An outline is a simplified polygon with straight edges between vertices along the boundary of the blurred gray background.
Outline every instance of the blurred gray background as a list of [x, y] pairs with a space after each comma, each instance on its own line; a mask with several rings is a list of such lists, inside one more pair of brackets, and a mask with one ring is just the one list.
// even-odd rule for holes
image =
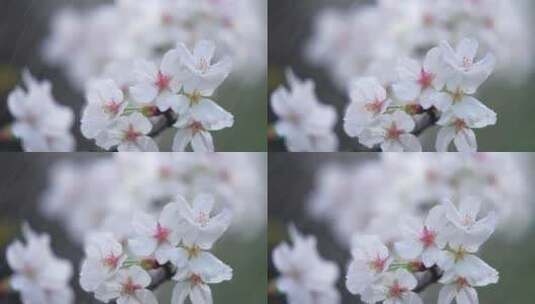
[[[315, 184], [315, 174], [323, 165], [334, 162], [350, 165], [356, 165], [379, 156], [375, 153], [269, 153], [268, 183], [269, 203], [268, 215], [269, 219], [268, 236], [269, 261], [268, 266], [268, 274], [271, 281], [278, 276], [271, 259], [271, 252], [276, 245], [283, 241], [288, 241], [287, 228], [289, 223], [294, 223], [303, 234], [316, 236], [318, 240], [318, 248], [321, 256], [338, 264], [341, 272], [337, 287], [341, 291], [343, 303], [360, 303], [358, 297], [350, 294], [344, 286], [345, 268], [351, 257], [350, 252], [338, 243], [327, 225], [310, 218], [305, 210], [307, 199]], [[477, 289], [482, 304], [522, 303], [533, 303], [535, 276], [532, 271], [535, 267], [535, 225], [531, 224], [527, 232], [516, 240], [508, 240], [503, 237], [494, 237], [485, 244], [480, 256], [500, 272], [500, 280], [498, 284]], [[424, 303], [436, 303], [439, 286], [435, 285], [424, 292]], [[286, 304], [285, 298], [281, 296], [270, 295], [268, 303], [273, 304]], [[534, 166], [535, 155], [531, 155], [531, 166]]]
[[[330, 7], [346, 8], [359, 4], [374, 3], [374, 0], [269, 0], [268, 18], [269, 22], [269, 45], [268, 90], [270, 94], [280, 85], [285, 83], [284, 70], [290, 66], [299, 77], [313, 79], [316, 83], [316, 89], [319, 99], [323, 102], [334, 105], [337, 109], [339, 121], [336, 127], [336, 132], [340, 140], [340, 151], [350, 151], [360, 148], [356, 139], [349, 138], [344, 132], [342, 126], [342, 119], [349, 100], [345, 92], [337, 88], [325, 69], [309, 64], [304, 55], [304, 49], [312, 34], [314, 18], [323, 8]], [[476, 131], [480, 151], [493, 151], [522, 152], [535, 151], [535, 140], [533, 136], [535, 132], [535, 104], [532, 97], [535, 93], [535, 76], [532, 72], [526, 82], [521, 84], [515, 84], [491, 78], [479, 91], [479, 97], [488, 106], [498, 113], [498, 124]], [[436, 130], [427, 130], [424, 135], [428, 146], [426, 151], [433, 151]], [[285, 151], [284, 143], [280, 140], [269, 142], [269, 151]], [[270, 125], [277, 119], [270, 109], [268, 115]]]
[[[53, 250], [59, 257], [69, 259], [74, 265], [75, 274], [71, 284], [74, 288], [76, 293], [76, 304], [101, 303], [79, 288], [77, 275], [81, 259], [83, 258], [83, 249], [69, 239], [66, 233], [58, 223], [43, 218], [38, 212], [39, 202], [41, 195], [48, 185], [48, 169], [59, 161], [68, 160], [79, 162], [90, 162], [96, 158], [111, 157], [109, 153], [68, 153], [57, 154], [49, 153], [45, 154], [39, 153], [26, 154], [22, 153], [0, 153], [0, 168], [2, 168], [0, 176], [0, 280], [6, 278], [10, 273], [5, 257], [6, 246], [14, 240], [21, 238], [20, 226], [24, 222], [28, 222], [35, 231], [51, 234]], [[256, 238], [249, 240], [241, 240], [230, 238], [224, 238], [217, 243], [214, 249], [214, 253], [234, 269], [234, 276], [231, 281], [211, 286], [214, 297], [214, 303], [259, 304], [266, 303], [267, 274], [266, 263], [267, 258], [266, 237], [265, 232], [259, 234]], [[161, 303], [170, 303], [170, 294], [174, 284], [168, 283], [160, 288], [157, 294]], [[0, 298], [0, 304], [20, 304], [18, 296], [14, 295], [8, 298]]]
[[[79, 130], [79, 122], [84, 102], [84, 93], [79, 91], [69, 83], [61, 69], [49, 66], [42, 60], [41, 51], [44, 39], [49, 35], [51, 21], [55, 13], [62, 7], [74, 7], [86, 12], [98, 4], [114, 2], [111, 0], [1, 0], [0, 9], [0, 129], [13, 120], [7, 109], [7, 97], [9, 93], [16, 85], [20, 84], [20, 74], [23, 68], [27, 68], [39, 79], [47, 79], [51, 81], [53, 86], [53, 94], [57, 101], [72, 108], [76, 116], [73, 130], [75, 134], [77, 145], [77, 151], [97, 151], [98, 147], [82, 136]], [[267, 151], [266, 142], [267, 90], [265, 77], [260, 77], [257, 83], [227, 80], [218, 91], [218, 102], [226, 109], [235, 115], [235, 127], [213, 133], [217, 151], [239, 151], [246, 152]], [[14, 142], [9, 143], [0, 143], [0, 151], [20, 151], [19, 143]], [[170, 145], [174, 134], [171, 130], [163, 135], [162, 141], [167, 149]]]

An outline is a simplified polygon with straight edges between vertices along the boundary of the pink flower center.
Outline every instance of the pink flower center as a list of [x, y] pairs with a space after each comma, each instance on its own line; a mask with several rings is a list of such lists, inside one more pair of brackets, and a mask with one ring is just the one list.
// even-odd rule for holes
[[393, 122], [391, 126], [387, 131], [387, 138], [393, 140], [398, 140], [400, 136], [400, 135], [404, 133], [402, 130], [398, 129], [397, 125], [394, 123]]
[[389, 290], [389, 297], [394, 298], [401, 298], [402, 294], [408, 291], [408, 289], [404, 287], [402, 287], [397, 281], [393, 283], [395, 284], [391, 286]]
[[196, 221], [198, 223], [202, 226], [206, 226], [209, 220], [209, 215], [202, 211], [197, 214]]
[[200, 276], [196, 274], [192, 274], [190, 278], [191, 284], [194, 285], [199, 285], [203, 283], [203, 282]]
[[466, 128], [467, 128], [466, 122], [463, 120], [458, 118], [458, 119], [455, 120], [454, 124], [453, 124], [457, 132], [461, 131]]
[[205, 130], [202, 124], [202, 123], [195, 121], [190, 125], [190, 129], [191, 127], [193, 133], [195, 134], [197, 133]]
[[113, 269], [118, 267], [120, 256], [116, 256], [112, 253], [104, 258], [103, 263], [106, 266]]
[[418, 81], [418, 82], [422, 88], [423, 89], [429, 88], [432, 84], [434, 77], [435, 76], [431, 73], [426, 72], [422, 67], [420, 77]]
[[428, 13], [427, 13], [423, 15], [423, 22], [425, 26], [430, 26], [434, 24], [435, 20], [434, 16], [432, 14]]
[[128, 141], [135, 142], [139, 136], [143, 135], [142, 134], [134, 129], [134, 127], [130, 124], [128, 128], [125, 132], [124, 135], [124, 139]]
[[463, 289], [461, 288], [469, 287], [470, 285], [465, 278], [461, 277], [459, 277], [458, 279], [457, 277], [456, 283], [458, 290]]
[[375, 271], [377, 272], [381, 272], [384, 270], [386, 263], [386, 257], [385, 259], [381, 259], [378, 255], [375, 260], [373, 260], [370, 264], [370, 268]]
[[139, 284], [135, 284], [131, 278], [128, 278], [126, 282], [122, 284], [122, 293], [125, 294], [131, 295], [135, 294], [135, 291], [143, 288]]
[[430, 230], [426, 227], [425, 226], [420, 237], [420, 241], [425, 245], [423, 246], [427, 248], [431, 246], [435, 243], [436, 236], [434, 232]]
[[163, 228], [159, 222], [157, 225], [157, 226], [155, 234], [152, 236], [160, 243], [161, 243], [167, 240], [169, 236], [170, 232], [170, 230], [164, 227]]
[[112, 114], [117, 114], [119, 111], [121, 105], [113, 100], [110, 100], [104, 104], [104, 108], [105, 112]]
[[385, 101], [381, 101], [377, 99], [375, 101], [368, 103], [365, 105], [365, 109], [369, 112], [371, 112], [374, 114], [379, 114], [381, 111], [383, 107]]
[[169, 86], [171, 81], [171, 77], [168, 76], [163, 74], [161, 71], [159, 71], [157, 77], [156, 83], [155, 84], [158, 88], [160, 92], [164, 90], [168, 89]]

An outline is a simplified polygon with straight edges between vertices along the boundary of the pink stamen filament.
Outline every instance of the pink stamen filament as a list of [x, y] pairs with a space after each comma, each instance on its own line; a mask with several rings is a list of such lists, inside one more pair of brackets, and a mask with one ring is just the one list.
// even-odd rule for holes
[[128, 141], [135, 142], [139, 136], [143, 135], [142, 134], [134, 129], [134, 127], [130, 124], [124, 135], [124, 139]]
[[434, 232], [430, 230], [426, 227], [424, 227], [424, 228], [421, 235], [420, 240], [424, 245], [425, 248], [427, 248], [431, 246], [435, 243], [436, 236]]
[[157, 226], [155, 234], [152, 236], [160, 243], [164, 242], [168, 239], [170, 232], [170, 230], [164, 227], [163, 228], [159, 222], [157, 225]]
[[171, 77], [168, 76], [163, 74], [161, 71], [159, 71], [157, 77], [156, 83], [155, 84], [158, 88], [160, 92], [164, 90], [168, 89], [169, 86], [171, 81]]

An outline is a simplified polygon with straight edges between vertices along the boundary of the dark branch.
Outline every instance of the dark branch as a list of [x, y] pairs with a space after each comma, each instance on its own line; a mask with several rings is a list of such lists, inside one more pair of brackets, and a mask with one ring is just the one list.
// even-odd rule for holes
[[150, 137], [156, 137], [158, 136], [162, 133], [168, 128], [172, 126], [176, 123], [177, 119], [177, 117], [175, 117], [171, 111], [167, 111], [163, 113], [165, 120], [150, 133], [149, 134]]
[[160, 286], [166, 282], [172, 279], [173, 276], [175, 275], [176, 271], [173, 266], [169, 263], [168, 263], [155, 270], [153, 274], [153, 278], [151, 283], [148, 287], [148, 289], [153, 290], [157, 289]]
[[417, 293], [420, 293], [433, 284], [439, 281], [443, 274], [442, 273], [437, 267], [438, 266], [433, 266], [425, 275], [423, 279], [413, 291]]
[[435, 125], [438, 120], [438, 118], [436, 113], [433, 109], [429, 109], [431, 110], [426, 111], [424, 116], [417, 126], [416, 125], [416, 129], [412, 132], [415, 136], [419, 136], [420, 135], [429, 128]]

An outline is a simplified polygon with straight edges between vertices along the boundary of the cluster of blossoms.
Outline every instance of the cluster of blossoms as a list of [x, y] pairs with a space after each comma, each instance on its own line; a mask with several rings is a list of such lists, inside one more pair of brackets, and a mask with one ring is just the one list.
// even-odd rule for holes
[[17, 240], [7, 247], [6, 255], [6, 259], [9, 266], [14, 272], [9, 279], [9, 288], [20, 294], [21, 298], [24, 303], [46, 303], [69, 304], [73, 302], [74, 294], [68, 283], [73, 275], [72, 265], [67, 261], [56, 257], [52, 251], [50, 245], [50, 237], [47, 235], [38, 235], [27, 225], [23, 225], [23, 233], [26, 240], [25, 244]]
[[334, 235], [342, 245], [349, 247], [352, 235], [377, 234], [384, 243], [392, 243], [398, 241], [402, 236], [398, 228], [403, 217], [421, 217], [444, 197], [458, 198], [475, 197], [481, 200], [482, 212], [495, 211], [498, 219], [498, 230], [504, 235], [520, 235], [529, 222], [531, 206], [528, 199], [528, 190], [526, 180], [530, 179], [523, 168], [529, 167], [524, 156], [498, 153], [459, 154], [454, 153], [430, 154], [385, 153], [380, 159], [366, 161], [353, 165], [333, 163], [324, 167], [318, 172], [315, 186], [309, 197], [307, 212], [317, 219], [327, 223]]
[[317, 243], [314, 236], [302, 236], [292, 224], [289, 230], [289, 234], [293, 244], [293, 248], [289, 245], [285, 243], [278, 245], [273, 251], [272, 256], [273, 262], [280, 274], [275, 283], [277, 291], [286, 294], [289, 304], [310, 304], [314, 303], [331, 304], [335, 304], [340, 303], [340, 295], [335, 286], [339, 276], [339, 271], [338, 267], [335, 263], [327, 261], [321, 258], [317, 250]]
[[438, 304], [450, 304], [455, 300], [457, 304], [479, 303], [477, 293], [474, 287], [481, 287], [498, 282], [498, 272], [479, 258], [476, 254], [494, 231], [496, 223], [495, 214], [491, 212], [484, 218], [478, 218], [480, 202], [471, 198], [461, 201], [458, 208], [448, 201], [434, 207], [423, 221], [417, 218], [406, 218], [401, 229], [403, 236], [401, 240], [393, 244], [391, 250], [376, 235], [356, 235], [352, 247], [352, 260], [348, 268], [346, 279], [346, 287], [352, 294], [359, 295], [364, 303], [407, 304], [424, 304], [417, 292], [422, 289], [425, 278], [425, 272], [433, 272], [433, 277], [429, 280], [436, 280], [443, 285], [439, 293]]
[[214, 199], [211, 195], [200, 194], [190, 203], [178, 195], [176, 202], [165, 205], [158, 217], [143, 213], [137, 213], [133, 218], [132, 226], [134, 231], [133, 237], [120, 243], [112, 234], [103, 232], [91, 235], [86, 242], [86, 258], [82, 265], [80, 276], [80, 284], [85, 291], [93, 293], [97, 299], [106, 303], [114, 299], [119, 303], [133, 303], [154, 304], [159, 303], [152, 291], [168, 280], [176, 281], [171, 302], [175, 304], [183, 304], [188, 297], [193, 304], [213, 304], [212, 294], [209, 285], [232, 279], [232, 269], [209, 252], [231, 223], [231, 213], [227, 208], [215, 213]]
[[315, 93], [315, 86], [312, 80], [301, 81], [289, 70], [287, 73], [287, 80], [291, 89], [289, 90], [284, 87], [279, 88], [271, 95], [271, 106], [274, 113], [280, 118], [274, 127], [278, 136], [283, 137], [290, 152], [330, 152], [338, 150], [338, 140], [333, 130], [337, 120], [337, 115], [334, 107], [332, 106], [320, 103]]
[[265, 156], [236, 153], [179, 154], [163, 153], [127, 153], [108, 158], [98, 159], [84, 163], [60, 162], [50, 171], [50, 182], [41, 202], [41, 210], [47, 217], [60, 221], [74, 242], [79, 242], [92, 233], [103, 232], [113, 233], [114, 237], [122, 242], [133, 237], [132, 221], [134, 210], [145, 212], [156, 216], [162, 206], [162, 202], [170, 202], [178, 193], [191, 202], [197, 193], [208, 193], [214, 196], [217, 210], [225, 208], [233, 212], [233, 221], [229, 231], [232, 236], [242, 238], [254, 237], [265, 228], [267, 199], [264, 176]]
[[396, 69], [398, 77], [388, 90], [374, 77], [356, 79], [350, 86], [351, 103], [347, 109], [344, 121], [345, 132], [352, 137], [358, 137], [360, 143], [370, 148], [379, 144], [384, 152], [421, 151], [422, 145], [414, 133], [416, 128], [416, 121], [422, 120], [422, 114], [437, 118], [436, 124], [441, 127], [437, 135], [436, 150], [445, 153], [453, 140], [458, 151], [463, 152], [477, 152], [476, 136], [472, 129], [485, 127], [496, 124], [497, 115], [473, 96], [479, 87], [491, 74], [495, 65], [495, 57], [489, 54], [478, 62], [475, 58], [478, 50], [478, 41], [464, 38], [454, 50], [447, 42], [442, 42], [440, 46], [430, 50], [422, 63], [411, 59], [400, 60]]
[[380, 0], [368, 5], [355, 5], [351, 8], [337, 9], [329, 8], [317, 16], [313, 37], [307, 48], [307, 56], [311, 62], [326, 67], [334, 79], [342, 88], [346, 86], [346, 81], [356, 75], [372, 75], [378, 77], [383, 84], [392, 82], [393, 68], [399, 56], [420, 57], [424, 55], [421, 51], [426, 50], [444, 40], [456, 43], [469, 34], [481, 42], [485, 51], [495, 53], [500, 59], [498, 69], [502, 75], [510, 79], [524, 78], [533, 66], [532, 54], [534, 50], [532, 37], [530, 33], [531, 21], [528, 15], [532, 12], [531, 1], [525, 0], [512, 1], [506, 0], [461, 0], [457, 1], [443, 0], [432, 1], [424, 0], [409, 0], [405, 1], [387, 0]]
[[28, 71], [23, 71], [23, 80], [27, 90], [18, 87], [11, 92], [8, 97], [8, 109], [15, 120], [10, 127], [9, 136], [13, 136], [21, 140], [23, 150], [29, 152], [67, 152], [75, 150], [75, 141], [73, 136], [70, 131], [74, 121], [74, 113], [68, 108], [58, 104], [52, 95], [52, 85], [47, 81], [38, 82]]
[[138, 58], [157, 58], [163, 55], [162, 51], [173, 47], [177, 41], [184, 41], [190, 48], [200, 39], [210, 39], [221, 45], [225, 53], [229, 53], [244, 79], [263, 77], [267, 38], [265, 8], [265, 2], [258, 0], [226, 0], [222, 1], [206, 0], [191, 1], [187, 0], [155, 0], [149, 1], [127, 0], [115, 0], [95, 7], [89, 11], [78, 11], [72, 8], [63, 9], [54, 19], [50, 36], [46, 41], [43, 52], [49, 62], [63, 67], [75, 85], [82, 89], [90, 79], [101, 76], [104, 72], [130, 72], [133, 61]]
[[215, 45], [212, 41], [200, 40], [195, 46], [192, 52], [183, 43], [166, 53], [158, 66], [149, 61], [137, 61], [130, 79], [105, 76], [91, 82], [87, 90], [87, 106], [82, 116], [81, 129], [84, 136], [90, 139], [95, 139], [97, 145], [107, 150], [117, 146], [117, 151], [159, 151], [158, 144], [150, 137], [157, 135], [171, 125], [178, 129], [174, 138], [172, 151], [184, 151], [191, 143], [192, 150], [198, 152], [214, 152], [214, 144], [210, 131], [216, 131], [233, 126], [235, 117], [210, 99], [215, 91], [228, 76], [232, 68], [231, 58], [226, 57], [214, 63]]

